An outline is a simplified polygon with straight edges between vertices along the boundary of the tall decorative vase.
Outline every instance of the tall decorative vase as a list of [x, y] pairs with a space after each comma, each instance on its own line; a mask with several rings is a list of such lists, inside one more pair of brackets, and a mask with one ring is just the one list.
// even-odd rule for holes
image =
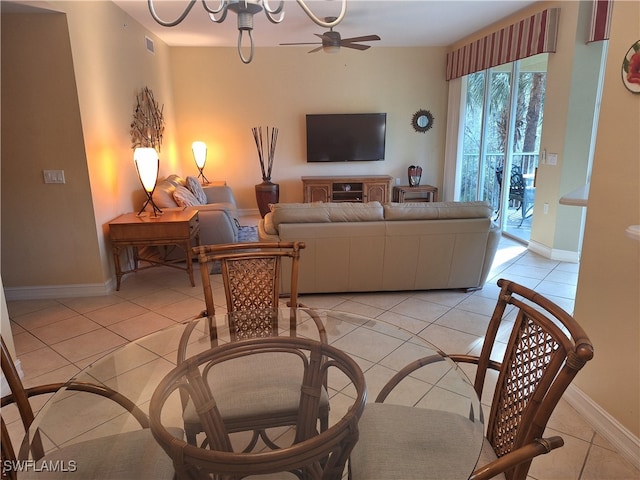
[[[266, 140], [263, 136], [262, 127], [253, 127], [252, 131], [256, 145], [260, 163], [263, 182], [255, 186], [257, 204], [262, 218], [269, 212], [269, 204], [279, 203], [279, 185], [271, 182], [271, 176], [278, 134], [278, 128], [274, 127], [270, 132], [268, 126], [266, 130]], [[265, 153], [265, 144], [268, 148]]]
[[264, 217], [269, 211], [269, 205], [271, 204], [278, 203], [279, 199], [279, 184], [273, 183], [269, 180], [264, 180], [262, 183], [255, 185], [256, 199], [261, 217]]

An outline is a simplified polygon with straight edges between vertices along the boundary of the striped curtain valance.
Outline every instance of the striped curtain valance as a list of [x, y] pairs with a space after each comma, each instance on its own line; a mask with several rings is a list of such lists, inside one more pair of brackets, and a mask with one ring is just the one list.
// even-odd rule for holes
[[597, 41], [608, 40], [609, 38], [611, 15], [613, 4], [613, 0], [593, 0], [593, 5], [592, 16], [588, 40], [587, 43]]
[[555, 52], [559, 14], [560, 8], [550, 8], [475, 41], [447, 54], [446, 79], [449, 80], [537, 54], [547, 52]]

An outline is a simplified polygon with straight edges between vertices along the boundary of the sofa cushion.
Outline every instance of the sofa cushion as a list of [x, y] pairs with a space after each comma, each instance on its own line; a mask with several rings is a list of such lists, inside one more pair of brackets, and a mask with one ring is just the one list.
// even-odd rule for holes
[[192, 176], [186, 176], [186, 186], [193, 194], [196, 197], [200, 204], [207, 204], [207, 198], [206, 194], [203, 189], [202, 186], [196, 177]]
[[490, 218], [493, 212], [491, 205], [488, 202], [480, 201], [474, 202], [440, 202], [390, 203], [384, 205], [384, 219], [389, 221], [398, 220], [450, 219]]
[[381, 203], [377, 202], [359, 203], [353, 203], [349, 202], [341, 203], [280, 203], [271, 205], [271, 220], [276, 230], [281, 223], [316, 223], [339, 222], [353, 222], [380, 221], [384, 220], [383, 215], [383, 209]]
[[175, 189], [173, 193], [173, 197], [178, 206], [183, 207], [191, 207], [201, 205], [199, 201], [188, 188], [183, 186], [180, 186]]
[[173, 197], [173, 193], [178, 186], [185, 186], [185, 181], [177, 175], [170, 175], [157, 183], [153, 193], [153, 201], [160, 209], [169, 208], [176, 208], [178, 205]]

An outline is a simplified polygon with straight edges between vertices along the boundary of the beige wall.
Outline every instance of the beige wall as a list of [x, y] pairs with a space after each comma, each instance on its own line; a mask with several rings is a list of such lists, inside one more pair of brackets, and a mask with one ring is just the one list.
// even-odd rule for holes
[[587, 212], [583, 251], [580, 269], [574, 317], [582, 324], [594, 343], [595, 357], [575, 382], [587, 395], [635, 435], [640, 436], [640, 243], [625, 236], [626, 227], [640, 222], [640, 94], [635, 95], [626, 90], [621, 81], [621, 66], [624, 56], [633, 43], [640, 39], [640, 2], [615, 1], [614, 6], [604, 87]]
[[[226, 180], [233, 189], [241, 209], [256, 209], [254, 185], [261, 182], [259, 162], [251, 128], [255, 126], [278, 126], [279, 133], [272, 180], [280, 185], [280, 200], [286, 202], [302, 202], [301, 175], [388, 174], [407, 184], [407, 167], [413, 163], [424, 167], [422, 183], [442, 186], [447, 85], [440, 68], [444, 63], [445, 48], [376, 48], [363, 52], [344, 49], [337, 55], [318, 53], [311, 54], [304, 48], [257, 48], [253, 62], [247, 66], [241, 63], [234, 48], [172, 48], [171, 53], [172, 77], [176, 110], [176, 129], [179, 141], [179, 154], [185, 174], [197, 174], [190, 148], [192, 140], [203, 140], [208, 144], [209, 152], [205, 173], [210, 180]], [[361, 113], [365, 112], [387, 112], [386, 157], [384, 161], [371, 162], [306, 164], [305, 113]], [[435, 117], [434, 127], [426, 133], [416, 133], [410, 125], [412, 115], [420, 108], [429, 109]]]
[[[144, 197], [133, 163], [129, 128], [136, 103], [136, 93], [145, 86], [151, 88], [159, 104], [164, 106], [164, 116], [169, 127], [173, 122], [173, 106], [169, 73], [169, 48], [160, 41], [155, 42], [155, 55], [146, 51], [145, 36], [150, 34], [111, 2], [60, 2], [55, 4], [67, 13], [72, 48], [88, 165], [96, 219], [97, 236], [99, 243], [104, 281], [111, 280], [113, 270], [110, 249], [106, 241], [108, 222], [119, 214], [139, 209]], [[177, 165], [175, 151], [176, 147], [174, 130], [168, 127], [161, 150], [163, 165], [170, 169]]]
[[[70, 283], [94, 284], [103, 282], [98, 245], [95, 233], [95, 222], [80, 117], [66, 17], [62, 14], [3, 15], [2, 20], [2, 247], [2, 275], [5, 286], [65, 285]], [[43, 184], [43, 169], [59, 169], [65, 172], [66, 184]]]
[[[162, 105], [169, 126], [173, 123], [167, 46], [157, 40], [155, 56], [145, 50], [145, 30], [111, 2], [49, 2], [46, 6], [63, 13], [2, 15], [3, 116], [2, 209], [2, 273], [5, 287], [38, 287], [54, 296], [64, 295], [66, 287], [91, 293], [106, 292], [113, 276], [112, 260], [106, 237], [106, 223], [117, 215], [139, 208], [144, 197], [133, 165], [129, 131], [137, 90], [149, 86]], [[170, 171], [177, 167], [173, 129], [168, 129], [162, 151], [164, 164]], [[67, 182], [63, 185], [43, 185], [42, 169], [64, 169]]]

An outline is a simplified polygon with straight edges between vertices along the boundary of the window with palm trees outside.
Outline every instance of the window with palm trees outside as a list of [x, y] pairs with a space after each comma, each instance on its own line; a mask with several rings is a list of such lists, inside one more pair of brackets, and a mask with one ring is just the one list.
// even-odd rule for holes
[[459, 159], [457, 169], [457, 197], [462, 201], [485, 200], [491, 203], [495, 213], [494, 218], [505, 233], [526, 241], [530, 239], [530, 230], [534, 212], [535, 186], [535, 176], [539, 156], [545, 94], [547, 53], [467, 75], [463, 84], [464, 116], [462, 123], [462, 155]]

